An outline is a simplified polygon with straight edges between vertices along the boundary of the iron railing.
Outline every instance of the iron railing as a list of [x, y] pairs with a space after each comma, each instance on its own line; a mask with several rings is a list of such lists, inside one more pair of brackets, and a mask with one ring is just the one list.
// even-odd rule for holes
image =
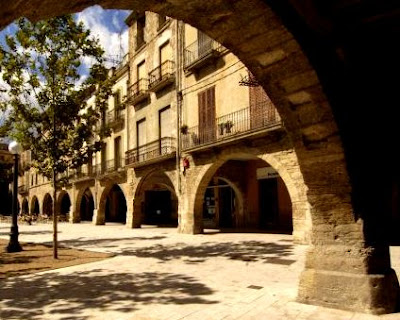
[[154, 159], [168, 155], [174, 153], [176, 150], [176, 139], [171, 137], [165, 137], [152, 142], [128, 151], [125, 153], [126, 159], [126, 165], [142, 162]]
[[159, 83], [166, 80], [171, 79], [174, 75], [175, 68], [175, 64], [174, 61], [168, 60], [164, 62], [159, 66], [152, 70], [149, 74], [149, 89], [150, 89], [155, 86]]
[[80, 179], [93, 176], [95, 174], [95, 170], [92, 164], [90, 167], [89, 165], [85, 165], [85, 166], [80, 167], [75, 170], [75, 177], [76, 179]]
[[119, 168], [123, 168], [125, 162], [123, 157], [121, 157], [117, 159], [112, 159], [104, 161], [101, 163], [96, 165], [96, 173], [97, 175], [101, 175], [108, 174], [113, 172], [118, 171]]
[[111, 109], [113, 110], [109, 110], [106, 115], [106, 124], [112, 127], [122, 125], [124, 122], [124, 113], [122, 109]]
[[201, 42], [197, 40], [191, 44], [187, 46], [184, 50], [184, 67], [187, 68], [193, 64], [197, 61], [206, 57], [211, 54], [219, 54], [223, 48], [221, 44], [216, 41], [208, 37]]
[[128, 92], [130, 100], [131, 99], [135, 99], [139, 96], [148, 93], [148, 86], [149, 82], [148, 79], [144, 78], [142, 78], [130, 86]]
[[232, 113], [216, 118], [214, 123], [202, 127], [196, 126], [189, 128], [186, 134], [182, 134], [182, 149], [188, 149], [200, 146], [210, 144], [223, 140], [256, 131], [281, 125], [281, 121], [280, 117], [271, 101], [265, 101], [254, 106], [242, 109]]

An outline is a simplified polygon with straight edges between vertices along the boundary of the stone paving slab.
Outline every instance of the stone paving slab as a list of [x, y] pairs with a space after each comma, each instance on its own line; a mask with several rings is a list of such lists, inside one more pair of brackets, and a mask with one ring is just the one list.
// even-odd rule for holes
[[[0, 283], [0, 319], [38, 319], [87, 320], [91, 319], [144, 320], [197, 320], [239, 319], [354, 320], [391, 320], [400, 319], [400, 313], [381, 316], [375, 316], [296, 303], [298, 278], [304, 265], [304, 258], [307, 246], [294, 245], [290, 235], [251, 233], [220, 233], [210, 232], [203, 235], [178, 235], [175, 229], [146, 227], [139, 229], [129, 229], [119, 224], [108, 224], [104, 226], [94, 226], [90, 224], [73, 224], [60, 223], [59, 228], [60, 244], [71, 247], [115, 254], [113, 258], [86, 264], [7, 279]], [[52, 243], [52, 225], [47, 224], [20, 225], [20, 242]], [[392, 263], [396, 268], [400, 267], [400, 251], [398, 247], [391, 247]], [[8, 238], [9, 226], [0, 223], [0, 237]]]

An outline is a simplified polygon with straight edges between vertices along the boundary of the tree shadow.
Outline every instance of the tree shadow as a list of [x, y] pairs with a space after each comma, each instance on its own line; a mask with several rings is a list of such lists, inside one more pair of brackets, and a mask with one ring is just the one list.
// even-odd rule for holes
[[161, 240], [167, 238], [164, 236], [153, 236], [151, 237], [136, 237], [114, 238], [88, 239], [89, 238], [82, 237], [74, 239], [62, 240], [60, 241], [60, 245], [67, 247], [77, 247], [75, 248], [83, 247], [92, 246], [104, 248], [117, 248], [121, 242], [128, 241], [140, 241]]
[[187, 263], [200, 263], [215, 257], [224, 257], [231, 260], [236, 260], [250, 262], [260, 261], [266, 263], [289, 265], [297, 261], [288, 257], [294, 257], [293, 252], [293, 245], [285, 244], [280, 244], [273, 242], [249, 241], [243, 241], [235, 243], [228, 242], [222, 243], [207, 242], [197, 246], [188, 246], [183, 243], [174, 244], [173, 247], [159, 244], [154, 246], [134, 249], [124, 249], [116, 254], [148, 258], [154, 258], [159, 259], [162, 263], [176, 259], [182, 259]]
[[[19, 235], [41, 235], [54, 233], [52, 231], [40, 230], [42, 231], [37, 231], [31, 230], [33, 231], [19, 231]], [[4, 235], [8, 235], [11, 233], [9, 232], [0, 232], [0, 236]], [[60, 233], [62, 232], [57, 232]]]
[[90, 310], [90, 314], [96, 311], [100, 312], [113, 311], [128, 313], [137, 310], [143, 305], [156, 304], [213, 304], [219, 301], [208, 300], [203, 297], [214, 293], [211, 289], [199, 282], [195, 278], [179, 274], [150, 272], [134, 274], [128, 273], [113, 273], [105, 272], [100, 269], [66, 275], [56, 273], [47, 273], [33, 277], [18, 277], [1, 281], [0, 301], [2, 301], [2, 308], [0, 312], [0, 319], [9, 319], [17, 317], [19, 319], [43, 319], [44, 309], [50, 313], [56, 315], [58, 319], [84, 320], [91, 316], [84, 311]]

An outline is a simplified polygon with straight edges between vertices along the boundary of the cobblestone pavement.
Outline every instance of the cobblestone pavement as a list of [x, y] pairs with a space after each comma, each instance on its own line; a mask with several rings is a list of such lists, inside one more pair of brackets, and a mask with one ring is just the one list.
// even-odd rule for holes
[[[59, 239], [61, 245], [83, 249], [114, 253], [114, 257], [101, 261], [8, 279], [0, 282], [0, 319], [52, 319], [75, 320], [98, 319], [116, 320], [135, 319], [189, 320], [228, 319], [249, 319], [344, 320], [400, 320], [400, 313], [381, 316], [375, 316], [295, 303], [299, 275], [303, 267], [306, 246], [294, 245], [290, 235], [253, 233], [218, 233], [210, 231], [202, 235], [187, 235], [177, 234], [175, 229], [144, 227], [140, 229], [129, 229], [119, 224], [108, 224], [104, 226], [94, 226], [90, 224], [75, 224], [59, 223]], [[20, 242], [50, 242], [52, 238], [51, 224], [24, 225], [20, 226]], [[392, 247], [392, 263], [399, 275], [400, 267], [400, 247]], [[0, 223], [0, 237], [8, 238], [9, 224]]]

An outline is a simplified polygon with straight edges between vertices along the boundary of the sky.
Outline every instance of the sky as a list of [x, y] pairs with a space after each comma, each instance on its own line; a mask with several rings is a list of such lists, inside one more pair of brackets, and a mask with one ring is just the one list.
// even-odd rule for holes
[[[92, 6], [79, 13], [75, 14], [76, 19], [83, 22], [87, 28], [91, 31], [91, 34], [99, 39], [102, 46], [106, 52], [106, 56], [111, 60], [114, 60], [120, 58], [127, 53], [128, 43], [128, 28], [124, 21], [126, 17], [130, 14], [130, 11], [124, 10], [105, 10], [98, 6]], [[14, 34], [16, 30], [16, 25], [11, 24], [0, 32], [0, 43], [4, 44], [4, 39], [7, 34]]]
[[[100, 43], [105, 51], [105, 54], [108, 59], [107, 67], [112, 67], [116, 60], [121, 60], [123, 56], [127, 53], [128, 45], [128, 28], [124, 21], [130, 13], [130, 11], [122, 10], [105, 10], [98, 6], [92, 6], [79, 13], [74, 15], [77, 21], [81, 21], [85, 24], [86, 28], [91, 31], [91, 35], [99, 39]], [[2, 46], [6, 35], [14, 34], [16, 32], [17, 28], [15, 24], [11, 24], [0, 32], [0, 43]], [[83, 78], [87, 75], [88, 70], [84, 65], [80, 71], [82, 72]], [[0, 110], [0, 124], [2, 123], [5, 115]], [[83, 61], [84, 64], [89, 64], [89, 61]]]

